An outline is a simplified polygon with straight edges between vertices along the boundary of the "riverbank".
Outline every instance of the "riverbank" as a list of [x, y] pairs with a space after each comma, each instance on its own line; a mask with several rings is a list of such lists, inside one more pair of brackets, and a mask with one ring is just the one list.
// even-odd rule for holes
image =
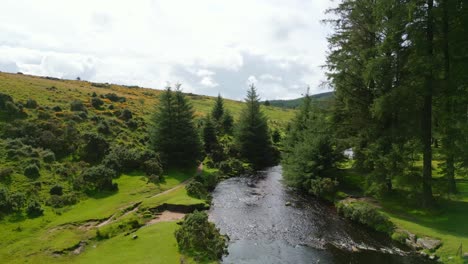
[[[187, 180], [193, 176], [193, 172], [173, 171], [164, 176], [164, 181], [159, 184], [149, 183], [144, 176], [136, 172], [132, 174], [123, 175], [115, 180], [119, 186], [119, 191], [87, 199], [75, 205], [56, 210], [47, 208], [42, 217], [30, 218], [6, 217], [0, 221], [0, 259], [5, 263], [114, 263], [118, 262], [129, 263], [180, 263], [181, 259], [188, 263], [195, 263], [191, 259], [180, 254], [173, 232], [179, 227], [176, 223], [181, 216], [168, 215], [165, 210], [177, 210], [182, 208], [183, 213], [192, 211], [196, 208], [204, 208], [208, 206], [205, 201], [188, 196], [185, 187]], [[164, 221], [156, 220], [162, 217]]]
[[[365, 199], [361, 199], [361, 202], [371, 205], [378, 205], [377, 209], [391, 220], [395, 224], [396, 228], [415, 235], [417, 239], [426, 237], [441, 241], [441, 245], [437, 249], [431, 250], [421, 250], [422, 254], [429, 256], [434, 254], [439, 257], [439, 260], [444, 263], [453, 263], [457, 264], [468, 263], [468, 259], [463, 257], [464, 254], [468, 255], [468, 225], [466, 224], [468, 220], [468, 181], [458, 178], [457, 185], [459, 193], [455, 195], [448, 196], [439, 194], [436, 187], [437, 207], [430, 210], [422, 209], [409, 203], [404, 192], [398, 189], [392, 195], [373, 200]], [[363, 188], [366, 175], [362, 174], [351, 168], [345, 168], [340, 172], [339, 181], [342, 182], [340, 188], [345, 192], [356, 196], [363, 196], [364, 191]], [[435, 177], [434, 181], [434, 185], [441, 184], [444, 179]]]

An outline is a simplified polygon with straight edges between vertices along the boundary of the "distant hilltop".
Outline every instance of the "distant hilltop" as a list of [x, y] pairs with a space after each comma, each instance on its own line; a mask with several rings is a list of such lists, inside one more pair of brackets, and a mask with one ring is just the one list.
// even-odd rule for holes
[[[294, 108], [298, 107], [301, 103], [303, 99], [303, 97], [294, 99], [286, 100], [267, 100], [262, 103], [267, 104], [273, 106], [285, 108]], [[326, 92], [317, 94], [311, 96], [313, 100], [317, 102], [322, 105], [327, 106], [334, 98], [334, 92]]]

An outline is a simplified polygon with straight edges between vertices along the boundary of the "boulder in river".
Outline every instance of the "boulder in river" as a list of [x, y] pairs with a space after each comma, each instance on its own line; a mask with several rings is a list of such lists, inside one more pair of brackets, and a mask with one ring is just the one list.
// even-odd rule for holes
[[290, 203], [289, 201], [285, 203], [285, 206], [291, 206], [291, 201]]

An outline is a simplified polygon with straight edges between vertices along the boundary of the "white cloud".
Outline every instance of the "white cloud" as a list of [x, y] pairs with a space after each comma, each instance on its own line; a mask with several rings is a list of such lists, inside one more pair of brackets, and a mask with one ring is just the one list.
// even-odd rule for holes
[[200, 82], [200, 84], [201, 84], [208, 87], [212, 88], [218, 86], [218, 83], [215, 82], [212, 77], [208, 76], [204, 76]]
[[[163, 88], [166, 81], [183, 82], [184, 90], [215, 95], [235, 83], [243, 85], [249, 76], [258, 76], [258, 85], [268, 85], [267, 91], [284, 90], [264, 95], [293, 97], [301, 94], [291, 87], [293, 83], [302, 86], [310, 84], [313, 92], [325, 78], [319, 66], [325, 62], [327, 28], [320, 23], [324, 10], [331, 5], [329, 0], [308, 1], [304, 0], [265, 0], [251, 1], [247, 0], [229, 1], [207, 0], [192, 1], [174, 0], [142, 0], [135, 2], [120, 0], [72, 0], [68, 1], [52, 0], [3, 0], [0, 12], [0, 71], [22, 71], [27, 73], [67, 78], [81, 77], [90, 80]], [[237, 99], [243, 98], [246, 86], [229, 89], [228, 96]], [[256, 10], [255, 15], [249, 15], [249, 10]], [[191, 74], [181, 74], [180, 68]], [[203, 89], [217, 87], [219, 91]]]

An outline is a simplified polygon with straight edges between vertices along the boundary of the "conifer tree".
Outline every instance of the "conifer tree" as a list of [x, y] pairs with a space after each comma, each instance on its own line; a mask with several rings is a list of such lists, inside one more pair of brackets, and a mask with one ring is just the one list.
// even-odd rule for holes
[[172, 91], [171, 87], [167, 87], [165, 91], [161, 94], [159, 102], [156, 111], [152, 117], [152, 126], [150, 132], [151, 143], [154, 150], [160, 153], [163, 164], [167, 167], [188, 167], [195, 166], [201, 157], [201, 144], [199, 136], [194, 124], [194, 115], [192, 107], [180, 89], [180, 84], [178, 84], [175, 91]]
[[205, 152], [208, 154], [212, 153], [214, 149], [218, 146], [218, 141], [216, 133], [216, 129], [211, 117], [207, 116], [204, 123], [203, 130], [203, 137]]
[[237, 130], [235, 135], [235, 139], [240, 151], [241, 157], [250, 163], [256, 169], [260, 169], [272, 165], [275, 161], [273, 147], [270, 139], [268, 126], [266, 117], [260, 108], [260, 102], [254, 85], [252, 84], [249, 89], [245, 100], [246, 104], [241, 114]]
[[225, 112], [224, 109], [224, 103], [223, 99], [219, 93], [214, 106], [211, 114], [215, 122], [220, 123]]

